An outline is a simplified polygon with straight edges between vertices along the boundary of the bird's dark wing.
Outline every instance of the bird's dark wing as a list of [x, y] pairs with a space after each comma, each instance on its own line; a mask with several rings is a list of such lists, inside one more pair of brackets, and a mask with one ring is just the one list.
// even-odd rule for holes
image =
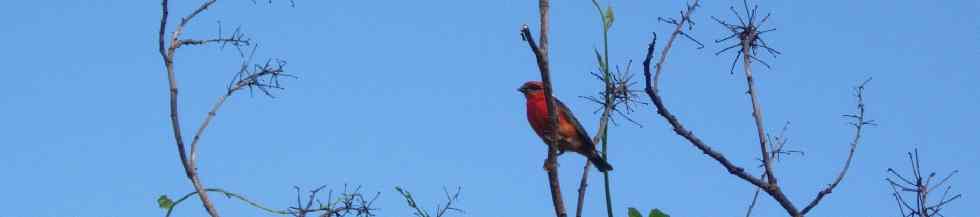
[[575, 118], [570, 109], [559, 100], [555, 99], [559, 111], [563, 111], [559, 113], [564, 116], [564, 118], [568, 120], [574, 124], [577, 130], [579, 139], [585, 142], [585, 146], [590, 150], [595, 150], [595, 145], [592, 140], [589, 136], [587, 132], [577, 119]]

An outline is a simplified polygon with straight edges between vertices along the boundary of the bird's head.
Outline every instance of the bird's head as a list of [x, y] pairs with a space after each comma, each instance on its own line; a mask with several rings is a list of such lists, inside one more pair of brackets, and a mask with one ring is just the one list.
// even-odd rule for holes
[[526, 82], [519, 88], [517, 90], [527, 96], [528, 95], [534, 93], [542, 93], [540, 92], [544, 90], [544, 85], [542, 82], [538, 81], [530, 81]]

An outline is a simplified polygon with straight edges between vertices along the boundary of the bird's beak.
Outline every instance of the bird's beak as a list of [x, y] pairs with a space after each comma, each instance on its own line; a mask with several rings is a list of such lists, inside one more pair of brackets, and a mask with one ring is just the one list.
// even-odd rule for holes
[[524, 91], [523, 87], [517, 89], [518, 92], [525, 93], [525, 89]]

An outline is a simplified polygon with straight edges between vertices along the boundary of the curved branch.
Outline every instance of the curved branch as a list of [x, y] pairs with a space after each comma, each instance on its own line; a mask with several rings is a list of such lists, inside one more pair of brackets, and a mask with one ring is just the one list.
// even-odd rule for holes
[[682, 125], [676, 116], [670, 113], [659, 94], [659, 78], [662, 72], [662, 68], [673, 42], [682, 31], [684, 23], [689, 22], [690, 16], [698, 4], [698, 0], [694, 0], [681, 15], [681, 19], [673, 24], [677, 26], [670, 36], [661, 54], [659, 61], [655, 64], [656, 72], [651, 74], [650, 68], [653, 52], [655, 48], [656, 35], [647, 50], [647, 54], [643, 64], [644, 65], [645, 91], [657, 109], [657, 113], [665, 119], [672, 126], [675, 133], [684, 138], [691, 144], [721, 164], [729, 173], [738, 177], [762, 189], [776, 200], [792, 217], [801, 216], [800, 214], [781, 190], [766, 182], [749, 174], [742, 168], [735, 165], [722, 154], [714, 150]]
[[848, 170], [857, 147], [861, 138], [862, 132], [864, 126], [874, 124], [870, 121], [865, 121], [865, 105], [863, 101], [863, 92], [866, 84], [872, 80], [869, 78], [856, 87], [857, 107], [857, 113], [852, 115], [846, 115], [844, 116], [852, 118], [856, 121], [852, 123], [855, 128], [855, 133], [853, 139], [850, 144], [849, 152], [843, 167], [834, 181], [818, 193], [817, 195], [801, 212], [802, 216], [806, 214], [820, 202], [826, 195], [830, 194], [837, 185], [842, 181]]
[[[678, 22], [677, 27], [668, 40], [661, 54], [660, 60], [655, 65], [656, 70], [655, 74], [650, 72], [651, 62], [655, 48], [656, 40], [656, 35], [654, 35], [653, 41], [649, 44], [646, 57], [643, 63], [644, 67], [644, 75], [646, 86], [645, 91], [657, 109], [658, 114], [665, 118], [674, 129], [675, 133], [681, 136], [687, 140], [697, 148], [723, 165], [728, 171], [728, 172], [745, 180], [760, 188], [768, 189], [768, 184], [757, 178], [747, 173], [743, 168], [736, 166], [732, 163], [722, 154], [714, 150], [681, 124], [677, 117], [670, 113], [659, 94], [658, 85], [659, 78], [662, 72], [662, 68], [673, 42], [682, 30], [684, 22], [687, 22], [690, 16], [693, 11], [693, 7], [689, 7], [683, 14], [682, 20]], [[697, 5], [699, 0], [695, 0], [693, 5]]]
[[[207, 192], [216, 192], [223, 193], [226, 197], [233, 198], [240, 200], [254, 207], [270, 213], [275, 214], [284, 215], [289, 214], [289, 211], [283, 210], [277, 210], [266, 207], [256, 202], [252, 201], [245, 197], [241, 195], [221, 189], [217, 188], [208, 188], [203, 190]], [[167, 209], [165, 217], [170, 217], [174, 209], [182, 202], [192, 196], [199, 193], [196, 191], [189, 193], [174, 201], [172, 205]]]
[[182, 166], [184, 167], [187, 178], [191, 180], [192, 184], [201, 200], [203, 205], [211, 217], [219, 217], [218, 211], [208, 197], [196, 171], [197, 169], [195, 159], [196, 153], [192, 146], [191, 158], [188, 158], [181, 132], [178, 109], [178, 91], [177, 82], [175, 77], [173, 61], [176, 49], [180, 47], [182, 43], [179, 39], [184, 27], [192, 18], [212, 5], [217, 0], [209, 0], [188, 16], [181, 19], [181, 21], [176, 27], [172, 35], [169, 48], [165, 50], [164, 34], [169, 13], [167, 0], [162, 0], [162, 13], [161, 24], [159, 34], [159, 50], [166, 66], [170, 97], [170, 115], [172, 128]]

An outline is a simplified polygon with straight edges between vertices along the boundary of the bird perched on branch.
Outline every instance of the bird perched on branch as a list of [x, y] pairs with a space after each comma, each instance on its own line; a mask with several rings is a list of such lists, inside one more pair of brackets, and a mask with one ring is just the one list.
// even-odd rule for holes
[[[555, 107], [557, 114], [558, 141], [557, 146], [559, 151], [559, 155], [568, 150], [581, 154], [588, 158], [596, 167], [600, 171], [605, 172], [613, 169], [611, 165], [596, 151], [595, 145], [585, 130], [572, 113], [561, 101], [555, 98]], [[544, 93], [544, 84], [539, 81], [528, 81], [517, 90], [523, 93], [526, 99], [527, 118], [531, 126], [537, 135], [547, 144], [554, 144], [548, 139], [552, 136], [551, 131], [546, 97]]]

